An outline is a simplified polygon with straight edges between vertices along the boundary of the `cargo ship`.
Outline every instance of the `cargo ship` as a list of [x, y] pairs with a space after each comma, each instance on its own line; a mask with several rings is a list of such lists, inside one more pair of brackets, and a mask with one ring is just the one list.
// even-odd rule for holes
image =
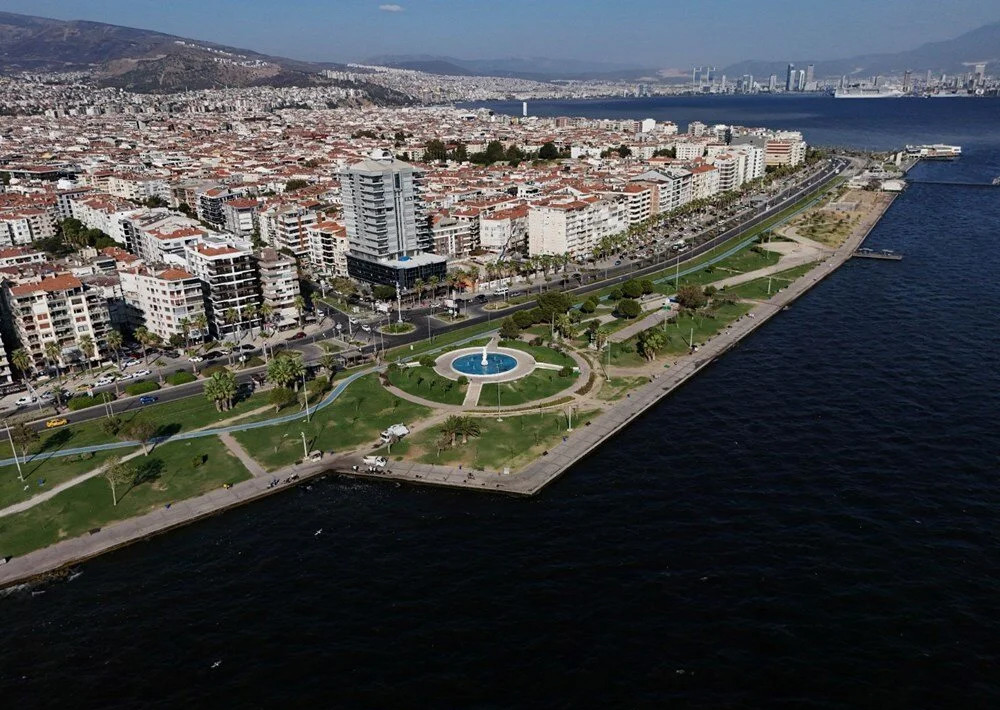
[[846, 87], [835, 90], [833, 97], [839, 99], [855, 99], [878, 98], [898, 98], [906, 95], [900, 90], [882, 87]]

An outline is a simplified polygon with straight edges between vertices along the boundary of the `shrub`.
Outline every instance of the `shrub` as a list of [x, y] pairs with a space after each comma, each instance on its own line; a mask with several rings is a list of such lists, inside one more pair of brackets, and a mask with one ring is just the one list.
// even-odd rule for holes
[[529, 344], [533, 346], [542, 346], [544, 343], [544, 339], [540, 336], [539, 336], [532, 339]]
[[461, 375], [456, 381], [458, 385], [463, 386], [467, 385], [469, 381], [467, 377], [465, 375]]
[[613, 301], [618, 301], [622, 299], [623, 295], [622, 289], [619, 287], [615, 287], [609, 294], [609, 299]]
[[185, 371], [179, 371], [167, 377], [166, 380], [170, 385], [180, 385], [195, 381], [197, 378], [189, 372]]
[[211, 377], [214, 373], [228, 371], [227, 365], [219, 364], [214, 364], [216, 365], [211, 365], [201, 370], [199, 374], [206, 379]]
[[652, 280], [648, 279], [642, 279], [639, 283], [641, 287], [643, 295], [652, 294], [655, 290], [655, 286]]
[[709, 285], [705, 287], [703, 292], [705, 296], [710, 298], [716, 294], [718, 290], [714, 285]]
[[308, 382], [306, 387], [311, 403], [316, 401], [330, 388], [330, 382], [328, 377], [324, 376], [320, 376]]
[[574, 373], [572, 367], [565, 365], [559, 370], [558, 375], [561, 377], [571, 377]]
[[622, 299], [617, 305], [617, 312], [624, 317], [629, 319], [638, 317], [641, 313], [641, 307], [639, 303], [632, 299]]
[[140, 381], [127, 385], [125, 389], [126, 394], [133, 396], [155, 391], [160, 389], [159, 384], [152, 381]]
[[424, 355], [419, 358], [419, 364], [424, 367], [433, 368], [435, 364], [435, 358], [429, 355]]
[[250, 368], [255, 367], [263, 366], [265, 364], [263, 359], [259, 356], [254, 356], [244, 363], [244, 367]]
[[[78, 395], [69, 399], [66, 406], [72, 411], [75, 411], [98, 404], [102, 402], [102, 398], [93, 397], [86, 395]], [[104, 393], [113, 399], [115, 397], [109, 393]]]
[[[519, 337], [521, 328], [518, 323], [516, 318], [512, 317], [506, 317], [501, 323], [499, 331], [501, 338], [508, 340], [513, 340]], [[521, 315], [519, 313], [514, 315]]]
[[596, 302], [592, 299], [586, 299], [580, 307], [581, 312], [589, 314], [595, 312], [597, 307]]
[[520, 329], [524, 329], [533, 325], [535, 321], [532, 315], [532, 311], [519, 311], [511, 317], [512, 322]]

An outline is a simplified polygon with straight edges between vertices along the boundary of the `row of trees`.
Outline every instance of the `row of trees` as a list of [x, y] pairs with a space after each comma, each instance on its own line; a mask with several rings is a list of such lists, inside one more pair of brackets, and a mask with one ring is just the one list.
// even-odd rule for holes
[[580, 317], [577, 312], [569, 313], [572, 301], [566, 294], [558, 291], [554, 291], [539, 295], [534, 308], [520, 311], [503, 319], [500, 325], [500, 334], [503, 339], [512, 340], [519, 338], [522, 330], [538, 323], [548, 323], [552, 330], [559, 333], [562, 337], [569, 338], [575, 337], [576, 331], [576, 323]]
[[553, 160], [565, 157], [569, 157], [567, 153], [561, 153], [553, 142], [549, 141], [542, 145], [537, 152], [523, 150], [514, 144], [506, 147], [499, 141], [490, 141], [483, 152], [470, 153], [464, 143], [458, 143], [450, 150], [441, 140], [433, 139], [425, 145], [423, 160], [427, 162], [441, 162], [445, 161], [468, 162], [483, 165], [491, 165], [497, 163], [505, 162], [512, 166], [516, 166], [527, 160]]

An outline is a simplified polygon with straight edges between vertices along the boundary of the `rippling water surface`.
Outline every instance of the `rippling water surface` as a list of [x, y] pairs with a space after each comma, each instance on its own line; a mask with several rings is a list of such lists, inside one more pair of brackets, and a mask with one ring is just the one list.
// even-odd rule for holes
[[[904, 262], [853, 261], [534, 500], [330, 479], [89, 562], [74, 581], [0, 598], [0, 685], [4, 707], [250, 707], [287, 703], [287, 707], [638, 707], [997, 707], [1000, 697], [998, 661], [1000, 385], [997, 320], [1000, 309], [1000, 189], [912, 185], [877, 227], [867, 244], [905, 252]], [[987, 130], [987, 101], [964, 101], [921, 132], [946, 141], [949, 128], [979, 133], [960, 162], [919, 166], [913, 178], [957, 180], [1000, 173], [1000, 136]], [[767, 111], [816, 114], [819, 104], [775, 102]], [[930, 101], [885, 101], [901, 113]], [[917, 140], [887, 124], [899, 143]], [[852, 143], [864, 145], [871, 135], [859, 130]]]

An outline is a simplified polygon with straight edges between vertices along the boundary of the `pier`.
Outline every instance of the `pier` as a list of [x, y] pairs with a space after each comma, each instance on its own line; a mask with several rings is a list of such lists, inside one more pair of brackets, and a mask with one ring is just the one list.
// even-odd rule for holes
[[965, 181], [950, 181], [928, 180], [908, 180], [912, 184], [918, 184], [944, 186], [970, 187], [983, 188], [1000, 188], [1000, 183], [969, 182]]
[[890, 250], [874, 250], [866, 248], [858, 248], [852, 255], [852, 257], [859, 258], [899, 261], [903, 259], [903, 255]]

